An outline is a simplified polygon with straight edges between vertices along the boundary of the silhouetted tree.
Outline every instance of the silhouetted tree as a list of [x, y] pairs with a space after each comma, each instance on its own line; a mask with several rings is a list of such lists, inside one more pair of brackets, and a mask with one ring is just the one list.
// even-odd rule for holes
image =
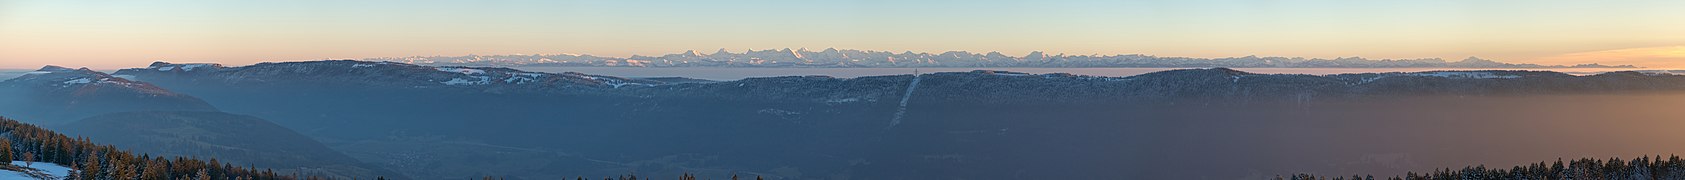
[[[1488, 168], [1482, 165], [1472, 166], [1454, 170], [1448, 168], [1436, 170], [1430, 173], [1407, 172], [1405, 176], [1388, 178], [1400, 180], [1437, 180], [1470, 179], [1571, 179], [1579, 180], [1594, 179], [1685, 179], [1685, 161], [1675, 155], [1665, 159], [1658, 156], [1646, 156], [1630, 159], [1613, 158], [1606, 160], [1601, 160], [1585, 158], [1565, 162], [1560, 159], [1554, 162], [1541, 162], [1524, 165], [1518, 165], [1507, 169], [1499, 168]], [[1297, 174], [1287, 177], [1278, 176], [1273, 179], [1325, 179], [1321, 177], [1307, 174]], [[1373, 179], [1372, 175], [1361, 179]], [[1351, 179], [1359, 179], [1356, 175]], [[1344, 179], [1337, 177], [1333, 179]]]

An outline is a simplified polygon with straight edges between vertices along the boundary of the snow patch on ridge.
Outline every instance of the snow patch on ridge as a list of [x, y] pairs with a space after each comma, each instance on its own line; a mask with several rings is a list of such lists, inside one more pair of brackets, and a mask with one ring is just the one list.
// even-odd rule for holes
[[613, 87], [614, 88], [619, 88], [623, 86], [631, 85], [650, 86], [655, 86], [653, 85], [639, 83], [635, 83], [625, 82], [621, 80], [615, 79], [610, 79], [592, 76], [580, 76], [582, 77], [600, 82]]
[[533, 79], [525, 77], [520, 77], [516, 76], [518, 77], [513, 77], [503, 80], [506, 82], [504, 83], [523, 84], [535, 81]]
[[545, 75], [541, 73], [507, 73], [510, 77], [504, 80], [505, 83], [519, 84], [523, 84], [531, 82], [537, 82], [537, 79]]
[[77, 78], [79, 79], [75, 79], [63, 82], [63, 84], [70, 85], [81, 84], [85, 84], [93, 82], [93, 80], [89, 78]]
[[440, 68], [435, 68], [436, 70], [446, 72], [459, 73], [467, 75], [484, 74], [485, 74], [485, 70], [466, 68], [452, 68], [438, 67]]
[[490, 78], [483, 76], [477, 76], [478, 80], [472, 80], [460, 78], [454, 78], [448, 81], [442, 82], [442, 84], [451, 85], [481, 85], [490, 84]]
[[196, 68], [208, 66], [210, 64], [185, 64], [180, 67], [184, 70], [182, 71], [191, 71], [195, 69]]
[[1364, 78], [1359, 80], [1358, 84], [1363, 84], [1386, 78], [1406, 76], [1413, 77], [1436, 77], [1454, 79], [1511, 79], [1524, 77], [1519, 75], [1501, 75], [1491, 72], [1452, 71], [1434, 71], [1432, 72], [1397, 73], [1385, 73], [1372, 77]]

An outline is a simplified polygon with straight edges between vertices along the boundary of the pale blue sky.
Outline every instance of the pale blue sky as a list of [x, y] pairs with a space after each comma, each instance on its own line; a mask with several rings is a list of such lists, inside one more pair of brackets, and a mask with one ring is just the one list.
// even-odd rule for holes
[[823, 49], [828, 47], [896, 51], [998, 51], [1017, 56], [1034, 50], [1075, 54], [1149, 54], [1169, 56], [1216, 57], [1253, 55], [1324, 57], [1359, 56], [1381, 58], [1441, 57], [1451, 59], [1474, 56], [1517, 62], [1556, 63], [1609, 62], [1672, 63], [1680, 59], [1637, 57], [1645, 61], [1622, 61], [1582, 56], [1594, 52], [1631, 52], [1622, 49], [1672, 49], [1685, 43], [1685, 1], [1577, 1], [1555, 0], [1509, 1], [1251, 1], [1225, 0], [1099, 1], [1080, 0], [1022, 1], [890, 1], [868, 0], [792, 1], [396, 1], [184, 1], [0, 0], [0, 68], [31, 68], [46, 64], [108, 68], [140, 66], [155, 60], [241, 64], [269, 61], [424, 55], [583, 53], [610, 56], [675, 53], [689, 50], [795, 48]]

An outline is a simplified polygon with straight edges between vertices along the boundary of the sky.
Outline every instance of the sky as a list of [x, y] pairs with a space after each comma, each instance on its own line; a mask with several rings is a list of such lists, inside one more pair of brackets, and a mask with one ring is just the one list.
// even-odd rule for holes
[[692, 1], [608, 0], [497, 1], [364, 0], [216, 1], [0, 0], [0, 68], [35, 68], [48, 64], [74, 67], [117, 68], [144, 66], [152, 61], [213, 62], [236, 65], [260, 62], [407, 56], [576, 53], [605, 56], [656, 55], [694, 50], [709, 52], [723, 48], [736, 53], [748, 49], [823, 48], [932, 52], [958, 50], [1022, 55], [1032, 51], [1073, 54], [1140, 54], [1193, 57], [1276, 56], [1324, 58], [1348, 57], [1385, 58], [1443, 58], [1455, 60], [1473, 56], [1513, 63], [1566, 64], [1592, 63], [1629, 64], [1657, 68], [1685, 68], [1685, 1], [1671, 0], [1583, 1], [1561, 0], [1418, 0], [1414, 1], [1178, 0], [747, 0]]

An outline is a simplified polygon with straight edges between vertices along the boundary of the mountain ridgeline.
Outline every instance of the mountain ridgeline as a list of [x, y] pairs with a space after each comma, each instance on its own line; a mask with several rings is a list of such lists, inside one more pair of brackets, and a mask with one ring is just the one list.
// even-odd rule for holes
[[[1285, 100], [1332, 99], [1405, 95], [1502, 95], [1670, 91], [1685, 88], [1680, 77], [1672, 74], [1626, 71], [1579, 76], [1555, 72], [1498, 70], [1480, 71], [1444, 71], [1323, 75], [1257, 74], [1222, 68], [1172, 70], [1125, 77], [1109, 77], [1062, 74], [1033, 74], [983, 70], [955, 73], [939, 73], [920, 75], [927, 83], [921, 88], [943, 100], [970, 100], [1047, 101], [1051, 102], [1086, 101], [1213, 99]], [[337, 91], [348, 89], [379, 90], [398, 89], [504, 95], [588, 95], [610, 97], [649, 98], [653, 97], [749, 99], [767, 101], [789, 101], [826, 102], [853, 99], [898, 99], [902, 90], [915, 78], [911, 75], [877, 76], [844, 79], [821, 76], [798, 76], [751, 78], [735, 81], [712, 83], [657, 78], [641, 79], [581, 74], [528, 72], [505, 68], [463, 67], [434, 67], [385, 62], [345, 61], [314, 61], [306, 62], [264, 63], [251, 66], [230, 68], [209, 64], [181, 64], [155, 63], [149, 68], [123, 69], [114, 74], [138, 78], [151, 83], [174, 85], [212, 84], [235, 86], [230, 88], [284, 87], [295, 88], [306, 87], [331, 89]]]
[[368, 58], [363, 60], [401, 62], [425, 65], [454, 66], [527, 67], [560, 66], [643, 67], [811, 67], [834, 68], [935, 67], [1164, 67], [1183, 68], [1197, 67], [1280, 68], [1637, 68], [1630, 65], [1581, 64], [1572, 66], [1505, 63], [1472, 57], [1458, 61], [1452, 61], [1436, 58], [1406, 59], [1370, 59], [1358, 57], [1347, 57], [1332, 59], [1293, 57], [1260, 57], [1256, 56], [1216, 58], [1163, 57], [1137, 54], [1121, 55], [1080, 55], [1050, 54], [1038, 51], [1021, 56], [1008, 56], [999, 52], [977, 53], [962, 51], [949, 51], [940, 53], [875, 51], [828, 48], [820, 51], [811, 51], [804, 48], [795, 50], [786, 49], [749, 50], [734, 54], [723, 49], [707, 54], [692, 50], [681, 53], [656, 56], [607, 57], [588, 55], [566, 54], [536, 55], [488, 55]]
[[[1310, 169], [1322, 172], [1398, 172], [1478, 161], [1504, 161], [1599, 154], [1631, 154], [1679, 148], [1671, 145], [1614, 145], [1628, 149], [1581, 148], [1541, 142], [1474, 143], [1488, 138], [1604, 136], [1666, 138], [1617, 132], [1612, 128], [1654, 129], [1675, 112], [1656, 107], [1674, 107], [1685, 102], [1627, 96], [1673, 94], [1685, 89], [1685, 76], [1651, 72], [1617, 72], [1580, 76], [1544, 71], [1442, 71], [1322, 75], [1258, 74], [1223, 68], [1172, 70], [1125, 77], [983, 71], [839, 78], [820, 76], [763, 77], [721, 82], [676, 78], [627, 78], [571, 73], [530, 72], [504, 68], [411, 65], [404, 63], [338, 60], [268, 63], [237, 67], [208, 64], [155, 63], [147, 67], [120, 70], [113, 74], [201, 98], [221, 110], [266, 119], [310, 137], [352, 157], [415, 178], [470, 178], [494, 175], [531, 179], [567, 178], [571, 175], [640, 173], [660, 176], [692, 173], [711, 178], [743, 173], [775, 179], [1079, 178], [1132, 177], [1159, 179], [1267, 178], [1269, 174]], [[1486, 132], [1523, 121], [1529, 126], [1606, 127], [1601, 129], [1544, 134], [1540, 131]], [[1469, 157], [1456, 151], [1502, 151], [1516, 148], [1555, 148], [1561, 150]], [[1343, 149], [1304, 149], [1337, 144], [1377, 144]], [[1357, 164], [1313, 163], [1288, 163], [1308, 159]], [[1630, 107], [1621, 111], [1584, 107]], [[1221, 160], [1226, 164], [1188, 163]], [[1469, 137], [1476, 132], [1495, 135]], [[1472, 122], [1468, 117], [1490, 118]]]
[[11, 117], [36, 120], [38, 124], [51, 125], [63, 124], [79, 119], [112, 112], [161, 110], [166, 111], [217, 111], [214, 107], [195, 97], [179, 94], [145, 83], [133, 81], [86, 69], [75, 69], [53, 66], [49, 66], [16, 78], [0, 81], [0, 111]]

